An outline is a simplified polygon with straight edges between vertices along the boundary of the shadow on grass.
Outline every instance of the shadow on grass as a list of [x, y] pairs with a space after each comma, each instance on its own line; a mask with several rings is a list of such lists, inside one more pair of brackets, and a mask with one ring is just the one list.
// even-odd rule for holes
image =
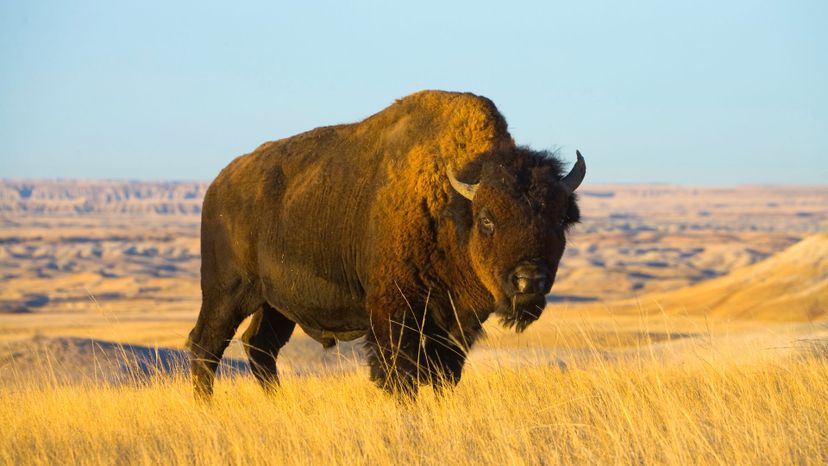
[[[9, 343], [0, 356], [0, 383], [8, 387], [35, 383], [115, 385], [144, 384], [160, 378], [189, 378], [189, 355], [186, 350], [169, 348], [158, 348], [77, 337], [36, 337], [31, 340]], [[218, 378], [245, 376], [251, 372], [246, 361], [224, 358], [219, 367]]]

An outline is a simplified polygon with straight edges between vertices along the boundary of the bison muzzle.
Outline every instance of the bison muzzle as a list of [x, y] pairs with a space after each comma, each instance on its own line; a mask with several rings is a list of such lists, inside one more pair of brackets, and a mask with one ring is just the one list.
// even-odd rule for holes
[[289, 138], [267, 143], [231, 162], [211, 184], [204, 198], [201, 231], [201, 270], [202, 308], [188, 341], [195, 396], [209, 399], [218, 362], [243, 319], [253, 316], [243, 338], [254, 375], [267, 390], [278, 385], [276, 358], [297, 325], [326, 347], [364, 336], [371, 378], [386, 391], [412, 396], [420, 384], [429, 383], [440, 389], [458, 383], [467, 354], [490, 314], [498, 314], [503, 324], [521, 331], [542, 315], [564, 249], [568, 227], [580, 218], [575, 192], [585, 176], [585, 162], [579, 152], [574, 166], [568, 173], [555, 155], [515, 145], [505, 121], [492, 102], [474, 94], [424, 91], [401, 99], [382, 111], [358, 123], [318, 128]]

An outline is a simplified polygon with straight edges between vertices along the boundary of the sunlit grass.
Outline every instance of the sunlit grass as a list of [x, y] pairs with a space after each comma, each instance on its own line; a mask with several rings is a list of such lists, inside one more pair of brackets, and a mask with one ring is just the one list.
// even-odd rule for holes
[[642, 352], [640, 356], [610, 362], [598, 357], [564, 370], [542, 358], [523, 368], [471, 367], [456, 390], [440, 398], [425, 389], [414, 403], [400, 403], [380, 392], [367, 381], [364, 373], [285, 378], [279, 392], [268, 398], [250, 377], [220, 380], [213, 403], [201, 406], [193, 401], [189, 383], [184, 376], [160, 378], [148, 385], [77, 385], [7, 386], [0, 388], [0, 462], [6, 463], [283, 464], [523, 464], [575, 464], [638, 463], [693, 464], [825, 463], [828, 459], [828, 364], [818, 350], [745, 364], [667, 364]]

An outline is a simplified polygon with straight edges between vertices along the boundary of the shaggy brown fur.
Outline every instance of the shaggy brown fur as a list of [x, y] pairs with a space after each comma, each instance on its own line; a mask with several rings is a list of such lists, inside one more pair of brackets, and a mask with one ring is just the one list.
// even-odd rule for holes
[[[515, 146], [504, 120], [490, 100], [470, 94], [424, 91], [402, 99], [360, 123], [319, 128], [283, 140], [267, 143], [230, 163], [211, 184], [204, 201], [202, 221], [202, 310], [189, 338], [195, 391], [200, 397], [209, 397], [217, 363], [243, 318], [256, 314], [244, 337], [256, 377], [268, 388], [278, 382], [275, 359], [297, 324], [324, 345], [365, 335], [372, 379], [389, 391], [413, 394], [418, 383], [451, 384], [458, 382], [468, 349], [480, 334], [482, 322], [494, 311], [520, 331], [539, 316], [565, 245], [564, 228], [579, 218], [575, 196], [561, 185], [562, 166], [555, 157]], [[532, 293], [516, 293], [514, 271], [523, 263], [552, 275]], [[452, 167], [460, 180], [481, 186], [472, 202], [453, 190], [446, 173]]]

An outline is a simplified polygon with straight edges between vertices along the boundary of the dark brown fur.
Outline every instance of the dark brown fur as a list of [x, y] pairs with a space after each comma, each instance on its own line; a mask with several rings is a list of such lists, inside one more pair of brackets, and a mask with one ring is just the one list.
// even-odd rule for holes
[[[252, 313], [255, 317], [244, 336], [254, 373], [266, 388], [278, 383], [275, 359], [297, 324], [326, 347], [339, 340], [365, 336], [372, 379], [388, 391], [413, 394], [418, 383], [455, 384], [460, 378], [467, 351], [481, 333], [481, 325], [493, 311], [500, 314], [504, 323], [522, 330], [543, 310], [537, 296], [525, 303], [510, 295], [504, 280], [519, 261], [540, 261], [554, 274], [565, 245], [565, 227], [579, 218], [575, 197], [561, 187], [562, 163], [552, 156], [515, 146], [502, 117], [490, 100], [470, 94], [424, 91], [402, 99], [361, 123], [319, 128], [284, 140], [267, 143], [230, 163], [211, 185], [205, 197], [202, 218], [202, 309], [189, 338], [195, 391], [201, 397], [209, 397], [217, 363], [240, 323]], [[453, 166], [460, 180], [481, 183], [473, 203], [453, 190], [445, 174]], [[494, 219], [494, 233], [484, 233], [478, 223], [483, 216]]]

